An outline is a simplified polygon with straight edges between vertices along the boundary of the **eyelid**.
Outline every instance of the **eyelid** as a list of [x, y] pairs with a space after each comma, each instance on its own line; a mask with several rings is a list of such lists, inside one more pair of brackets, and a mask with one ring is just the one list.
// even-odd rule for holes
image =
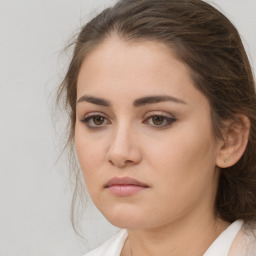
[[101, 112], [95, 111], [97, 112], [91, 112], [87, 114], [84, 114], [82, 118], [83, 119], [90, 117], [97, 116], [101, 116], [107, 118], [105, 114]]
[[90, 125], [89, 122], [95, 117], [103, 117], [107, 122], [107, 124], [110, 124], [111, 123], [107, 117], [106, 116], [106, 115], [101, 112], [92, 112], [90, 113], [89, 113], [83, 116], [81, 120], [80, 118], [80, 122], [84, 123], [87, 127], [87, 128], [92, 129], [100, 129], [105, 127], [107, 125], [105, 124], [99, 125], [93, 124], [95, 125]]
[[[143, 124], [147, 124], [147, 125], [151, 126], [156, 129], [162, 129], [167, 128], [173, 125], [174, 122], [178, 120], [177, 119], [175, 116], [165, 112], [160, 111], [162, 112], [151, 112], [145, 116], [143, 123]], [[154, 124], [149, 124], [149, 122], [148, 121], [153, 117], [160, 117], [164, 118], [165, 122], [167, 122], [167, 124], [162, 124], [158, 125]]]
[[[177, 119], [175, 116], [169, 113], [162, 111], [153, 111], [146, 114], [145, 115], [143, 119], [142, 123], [150, 126], [157, 129], [162, 129], [170, 127]], [[111, 124], [111, 122], [107, 116], [104, 113], [100, 112], [91, 112], [89, 113], [84, 115], [80, 120], [80, 122], [84, 123], [89, 129], [101, 129], [105, 127], [110, 124]], [[159, 117], [163, 118], [163, 123], [161, 124], [152, 123], [151, 124], [150, 119], [154, 117]], [[96, 117], [100, 117], [104, 118], [104, 120], [102, 124], [95, 124], [93, 118]]]
[[161, 116], [165, 117], [172, 118], [176, 119], [176, 117], [172, 114], [162, 111], [153, 111], [151, 112], [146, 114], [145, 117], [146, 118], [148, 118], [154, 116]]

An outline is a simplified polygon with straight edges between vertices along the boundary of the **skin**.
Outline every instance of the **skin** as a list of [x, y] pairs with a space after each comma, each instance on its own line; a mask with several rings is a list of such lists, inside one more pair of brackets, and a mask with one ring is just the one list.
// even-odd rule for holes
[[[189, 249], [189, 256], [202, 255], [215, 239], [229, 224], [216, 217], [214, 207], [219, 175], [219, 169], [215, 164], [222, 162], [224, 142], [214, 137], [211, 124], [209, 103], [205, 96], [196, 88], [190, 74], [190, 69], [175, 57], [173, 53], [164, 45], [160, 43], [147, 41], [136, 43], [125, 42], [116, 36], [112, 36], [95, 48], [84, 60], [78, 76], [77, 89], [77, 118], [75, 128], [75, 144], [78, 158], [88, 190], [95, 204], [105, 217], [114, 225], [128, 230], [128, 237], [121, 255], [180, 255], [186, 255]], [[146, 184], [147, 188], [131, 196], [115, 196], [104, 186], [112, 177], [131, 177]], [[174, 97], [176, 101], [168, 100], [155, 103], [134, 106], [135, 100], [149, 96], [165, 96]], [[107, 103], [93, 100], [89, 97], [106, 100], [110, 106], [103, 106], [98, 103]], [[161, 115], [160, 119], [151, 116]], [[101, 116], [96, 119], [90, 116]]]

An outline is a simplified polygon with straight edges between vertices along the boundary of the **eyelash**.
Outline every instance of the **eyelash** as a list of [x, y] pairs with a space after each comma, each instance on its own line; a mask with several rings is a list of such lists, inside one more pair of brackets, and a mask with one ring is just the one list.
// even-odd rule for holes
[[[89, 115], [84, 117], [81, 121], [83, 123], [90, 129], [97, 129], [102, 128], [105, 126], [103, 125], [95, 125], [95, 122], [94, 124], [90, 124], [90, 122], [92, 122], [94, 118], [95, 118], [99, 117], [104, 119], [104, 122], [108, 119], [103, 115], [99, 113], [100, 114], [95, 114]], [[110, 124], [110, 122], [107, 123]]]
[[[85, 118], [80, 121], [83, 123], [90, 129], [98, 129], [103, 128], [108, 124], [111, 124], [104, 115], [100, 114], [92, 114], [94, 115], [90, 115], [83, 117]], [[154, 124], [149, 124], [152, 126], [158, 129], [162, 129], [168, 127], [169, 127], [177, 120], [175, 117], [171, 117], [161, 114], [151, 114], [147, 116], [143, 122], [143, 124], [147, 124], [149, 120], [153, 121], [153, 118], [163, 118], [164, 125], [162, 124], [158, 125]], [[98, 117], [103, 119], [103, 124], [97, 125], [93, 120]], [[94, 123], [89, 123], [92, 122]], [[107, 123], [105, 122], [107, 121]]]
[[174, 117], [167, 116], [163, 114], [151, 114], [146, 117], [145, 121], [143, 121], [144, 124], [149, 122], [147, 121], [151, 120], [153, 123], [153, 118], [157, 117], [158, 118], [163, 118], [163, 122], [166, 124], [163, 125], [162, 123], [161, 125], [151, 124], [153, 126], [158, 129], [169, 127], [174, 123], [177, 119]]

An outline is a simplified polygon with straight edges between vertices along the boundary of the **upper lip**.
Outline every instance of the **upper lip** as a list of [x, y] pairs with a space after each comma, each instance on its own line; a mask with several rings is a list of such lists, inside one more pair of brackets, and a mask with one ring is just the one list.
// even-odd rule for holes
[[111, 186], [118, 185], [134, 185], [144, 187], [149, 187], [148, 185], [137, 180], [133, 178], [129, 177], [114, 177], [112, 178], [107, 182], [105, 186], [106, 188]]

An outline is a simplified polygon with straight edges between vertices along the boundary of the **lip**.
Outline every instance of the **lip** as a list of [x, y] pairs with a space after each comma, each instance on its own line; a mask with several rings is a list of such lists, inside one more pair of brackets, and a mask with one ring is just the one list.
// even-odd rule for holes
[[148, 185], [137, 180], [133, 178], [129, 177], [115, 177], [111, 179], [110, 179], [105, 186], [105, 188], [113, 194], [117, 196], [125, 197], [127, 196], [131, 196], [139, 193], [148, 188], [150, 187]]

